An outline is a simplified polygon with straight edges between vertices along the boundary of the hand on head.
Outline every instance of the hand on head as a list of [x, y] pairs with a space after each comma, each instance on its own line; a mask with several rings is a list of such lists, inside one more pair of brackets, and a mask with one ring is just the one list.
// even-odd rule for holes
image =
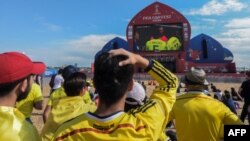
[[123, 61], [119, 62], [119, 66], [124, 66], [130, 64], [139, 66], [143, 67], [147, 67], [149, 63], [149, 61], [148, 60], [144, 58], [139, 55], [132, 53], [123, 49], [116, 49], [114, 50], [110, 50], [109, 52], [111, 57], [114, 56], [120, 55], [124, 55], [128, 56], [128, 59], [127, 59]]

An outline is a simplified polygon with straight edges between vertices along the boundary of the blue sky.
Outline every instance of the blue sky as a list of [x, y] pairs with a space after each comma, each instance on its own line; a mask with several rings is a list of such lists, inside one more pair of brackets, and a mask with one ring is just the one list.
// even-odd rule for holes
[[[77, 63], [80, 66], [89, 66], [93, 62], [95, 53], [106, 43], [113, 38], [117, 36], [125, 38], [126, 29], [130, 19], [145, 7], [156, 1], [154, 0], [0, 0], [0, 52], [11, 51], [20, 51], [25, 53], [33, 60], [38, 60], [43, 61], [49, 66], [59, 66]], [[237, 67], [250, 66], [250, 0], [190, 0], [186, 1], [180, 0], [160, 0], [160, 2], [170, 6], [179, 11], [188, 19], [191, 25], [192, 33], [191, 37], [204, 33], [216, 39], [225, 47], [233, 52]]]

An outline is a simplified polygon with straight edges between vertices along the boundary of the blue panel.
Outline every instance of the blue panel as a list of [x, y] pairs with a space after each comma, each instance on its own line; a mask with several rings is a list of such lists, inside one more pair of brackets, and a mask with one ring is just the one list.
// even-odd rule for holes
[[48, 68], [47, 68], [45, 72], [44, 71], [43, 76], [47, 77], [51, 77], [53, 75], [57, 74], [57, 70], [56, 69]]
[[223, 47], [218, 41], [209, 36], [204, 34], [201, 34], [191, 39], [189, 43], [188, 47], [186, 50], [186, 57], [187, 61], [191, 61], [197, 63], [222, 63], [229, 62], [228, 60], [224, 60], [225, 57], [224, 52], [226, 52], [226, 56], [230, 57], [226, 59], [230, 59], [234, 57], [233, 56], [231, 52]]
[[111, 40], [107, 43], [106, 43], [102, 49], [96, 53], [95, 58], [99, 55], [104, 52], [108, 52], [109, 50], [114, 49], [122, 48], [126, 50], [130, 50], [128, 45], [127, 41], [124, 40], [124, 39], [117, 37], [115, 37], [115, 38]]

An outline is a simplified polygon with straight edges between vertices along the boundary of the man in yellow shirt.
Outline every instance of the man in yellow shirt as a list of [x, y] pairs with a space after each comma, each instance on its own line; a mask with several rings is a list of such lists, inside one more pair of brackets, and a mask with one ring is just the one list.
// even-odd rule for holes
[[45, 70], [45, 64], [41, 62], [33, 63], [28, 57], [21, 53], [15, 52], [8, 52], [0, 54], [0, 62], [1, 66], [0, 77], [0, 132], [0, 141], [40, 141], [37, 131], [34, 126], [25, 120], [25, 117], [18, 109], [14, 108], [16, 102], [26, 98], [31, 88], [33, 82], [32, 75], [35, 74], [42, 74]]
[[224, 125], [231, 124], [231, 125], [238, 124], [243, 124], [239, 118], [228, 108], [221, 102], [211, 97], [204, 94], [204, 89], [207, 82], [205, 78], [206, 76], [204, 70], [197, 68], [192, 67], [188, 73], [185, 76], [184, 82], [186, 83], [187, 93], [182, 95], [178, 97], [172, 109], [169, 120], [175, 119], [176, 125], [175, 123], [178, 141], [220, 141], [221, 138], [223, 138], [223, 130]]
[[80, 115], [89, 111], [94, 112], [96, 109], [96, 105], [91, 101], [84, 99], [83, 95], [87, 94], [88, 88], [86, 80], [86, 76], [84, 73], [80, 72], [75, 72], [77, 73], [74, 73], [65, 80], [64, 84], [64, 88], [67, 95], [66, 97], [61, 98], [61, 99], [54, 102], [52, 110], [46, 123], [45, 124], [41, 134], [42, 141], [50, 141], [53, 136], [55, 131], [58, 129], [59, 125]]
[[[170, 111], [175, 100], [178, 81], [177, 77], [161, 65], [161, 64], [154, 60], [150, 61], [136, 54], [134, 54], [123, 49], [116, 49], [108, 52], [104, 52], [97, 56], [94, 65], [94, 85], [99, 96], [99, 103], [97, 109], [94, 113], [85, 113], [63, 124], [56, 132], [53, 140], [57, 141], [61, 140], [74, 141], [72, 140], [91, 141], [95, 141], [104, 140], [108, 141], [113, 140], [125, 140], [134, 141], [147, 140], [154, 141], [158, 140], [166, 126]], [[143, 68], [155, 79], [158, 81], [159, 85], [154, 91], [149, 100], [145, 104], [140, 107], [125, 113], [124, 108], [126, 96], [133, 86], [133, 71], [135, 66]]]
[[[52, 108], [53, 102], [66, 96], [66, 92], [65, 94], [64, 89], [65, 88], [61, 87], [52, 92], [49, 99], [43, 114], [43, 119], [44, 123], [46, 123], [46, 119], [47, 120], [51, 110], [52, 110]], [[64, 80], [66, 79], [72, 74], [76, 72], [78, 72], [78, 68], [74, 67], [76, 66], [69, 65], [65, 67], [62, 71], [62, 76]]]
[[23, 113], [26, 118], [26, 120], [32, 123], [31, 119], [30, 119], [33, 109], [33, 107], [38, 110], [42, 110], [43, 106], [42, 107], [43, 99], [41, 88], [38, 84], [34, 83], [33, 83], [31, 87], [31, 89], [27, 97], [24, 99], [16, 103], [16, 107], [19, 111]]
[[[54, 108], [52, 108], [57, 101], [67, 96], [63, 87], [60, 87], [51, 94], [46, 106], [43, 116], [44, 123], [46, 123], [47, 120], [51, 111]], [[82, 97], [83, 101], [87, 102], [91, 102], [92, 101], [90, 97], [90, 95], [88, 91], [86, 91], [84, 95]]]

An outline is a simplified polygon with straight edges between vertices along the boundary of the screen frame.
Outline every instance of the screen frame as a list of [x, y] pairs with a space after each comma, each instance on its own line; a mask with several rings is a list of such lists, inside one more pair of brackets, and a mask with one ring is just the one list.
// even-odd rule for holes
[[[133, 25], [133, 42], [132, 44], [134, 53], [135, 52], [140, 52], [153, 53], [160, 52], [160, 53], [175, 52], [183, 51], [185, 50], [184, 47], [185, 42], [184, 39], [184, 29], [183, 24], [182, 22], [178, 22], [176, 23], [165, 23], [149, 24]], [[138, 41], [144, 42], [145, 46], [144, 49], [139, 49], [138, 50], [139, 46], [136, 46], [136, 38], [138, 31], [139, 28], [152, 28], [148, 30], [155, 30], [150, 32], [154, 34], [152, 35], [156, 35], [158, 34], [153, 31], [156, 31], [156, 28], [164, 27], [168, 27], [163, 29], [167, 32], [168, 31], [167, 28], [171, 28], [171, 26], [173, 27], [174, 26], [175, 28], [178, 27], [181, 29], [173, 31], [176, 32], [180, 32], [182, 33], [178, 33], [178, 38], [181, 44], [180, 49], [176, 50], [146, 50], [146, 42], [150, 40], [140, 40]], [[173, 34], [172, 32], [172, 36], [171, 36], [171, 34], [166, 34], [166, 36], [170, 35], [170, 37], [168, 36], [168, 40], [172, 37], [173, 37], [174, 32]], [[147, 37], [144, 36], [144, 38], [150, 39], [148, 35]], [[141, 36], [145, 35], [144, 33], [143, 35], [138, 35]], [[141, 32], [139, 32], [139, 34], [143, 33]], [[157, 38], [158, 37], [154, 38], [157, 39]]]

